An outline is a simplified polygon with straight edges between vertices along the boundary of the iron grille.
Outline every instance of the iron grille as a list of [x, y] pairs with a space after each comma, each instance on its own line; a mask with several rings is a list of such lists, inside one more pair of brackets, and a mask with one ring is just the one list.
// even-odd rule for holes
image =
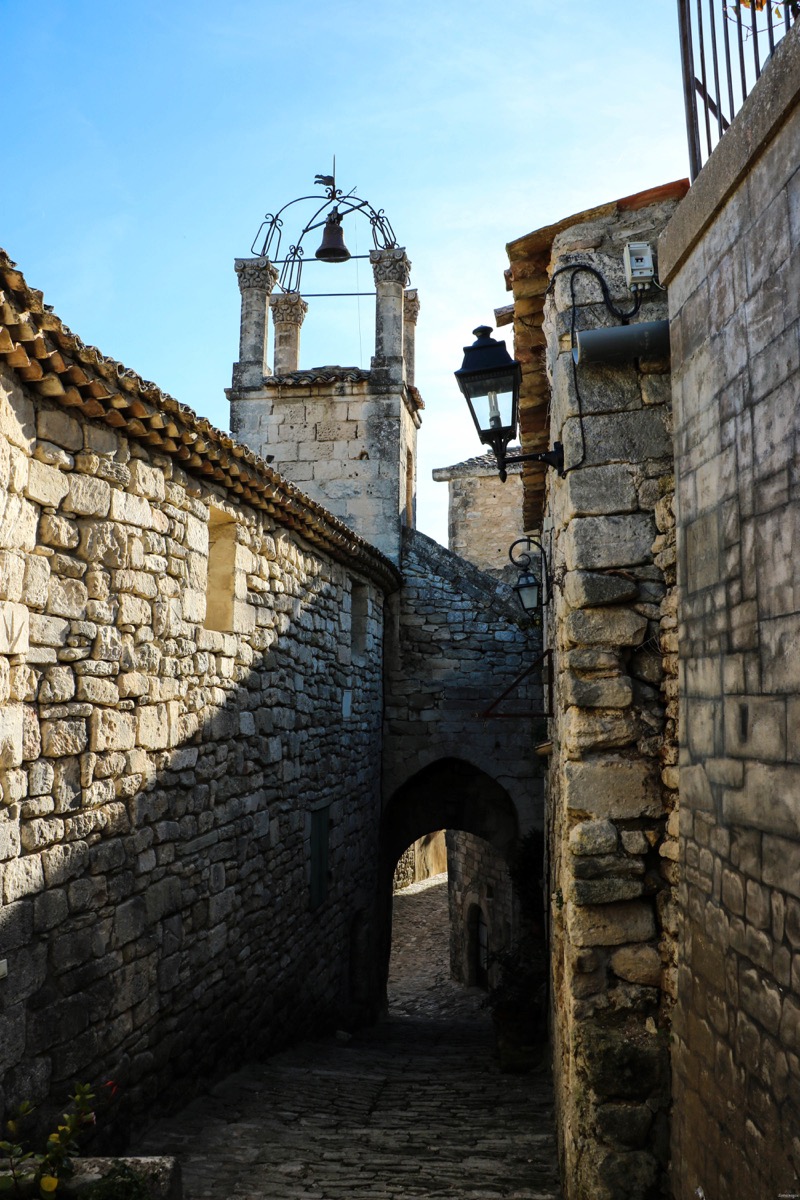
[[800, 0], [678, 0], [683, 78], [691, 177], [693, 181], [742, 106], [776, 46], [800, 15]]

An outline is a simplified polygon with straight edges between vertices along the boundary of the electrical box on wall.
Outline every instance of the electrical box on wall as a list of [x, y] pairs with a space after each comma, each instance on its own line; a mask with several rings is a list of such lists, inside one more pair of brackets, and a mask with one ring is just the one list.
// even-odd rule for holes
[[643, 242], [633, 242], [625, 245], [623, 258], [626, 281], [629, 288], [633, 292], [645, 290], [651, 286], [655, 277], [655, 270], [653, 252], [650, 244]]

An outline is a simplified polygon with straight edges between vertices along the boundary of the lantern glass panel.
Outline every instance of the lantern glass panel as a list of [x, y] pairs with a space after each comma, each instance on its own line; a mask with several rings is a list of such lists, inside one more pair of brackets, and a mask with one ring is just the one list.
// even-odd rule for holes
[[514, 393], [507, 377], [494, 380], [482, 381], [470, 389], [470, 398], [475, 418], [482, 433], [493, 434], [502, 430], [514, 432]]
[[527, 612], [535, 611], [540, 606], [540, 583], [531, 573], [522, 573], [514, 587], [522, 607]]

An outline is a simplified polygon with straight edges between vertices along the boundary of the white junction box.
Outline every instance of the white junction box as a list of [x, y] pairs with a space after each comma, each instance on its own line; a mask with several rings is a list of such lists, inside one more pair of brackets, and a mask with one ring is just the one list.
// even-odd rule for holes
[[631, 291], [645, 290], [651, 285], [655, 277], [655, 272], [653, 252], [651, 244], [644, 242], [632, 242], [625, 245], [623, 259], [627, 285]]

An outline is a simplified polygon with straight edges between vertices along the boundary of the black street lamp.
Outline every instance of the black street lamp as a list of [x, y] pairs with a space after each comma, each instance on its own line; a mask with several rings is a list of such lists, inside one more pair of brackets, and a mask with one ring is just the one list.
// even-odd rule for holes
[[505, 481], [507, 477], [506, 466], [527, 461], [544, 462], [556, 468], [560, 477], [564, 477], [563, 444], [556, 442], [552, 451], [516, 455], [510, 459], [506, 454], [507, 446], [517, 435], [519, 396], [522, 374], [520, 363], [510, 357], [503, 342], [491, 338], [492, 327], [481, 326], [474, 330], [477, 339], [472, 346], [464, 347], [464, 358], [461, 368], [455, 372], [457, 383], [466, 400], [481, 442], [490, 446], [496, 458], [501, 480]]
[[[549, 582], [544, 548], [538, 540], [529, 535], [514, 542], [509, 549], [509, 558], [512, 564], [519, 569], [519, 576], [516, 584], [512, 585], [515, 592], [524, 611], [529, 614], [536, 612], [549, 597]], [[541, 558], [541, 571], [539, 577], [533, 572], [531, 552], [534, 548], [539, 551]], [[516, 549], [525, 546], [524, 550]]]

